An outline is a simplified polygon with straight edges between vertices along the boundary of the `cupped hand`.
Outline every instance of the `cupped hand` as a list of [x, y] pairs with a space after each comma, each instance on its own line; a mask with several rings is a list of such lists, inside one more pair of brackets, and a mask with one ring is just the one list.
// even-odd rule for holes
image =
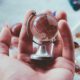
[[[26, 56], [31, 54], [34, 53], [35, 49], [32, 48], [32, 43], [30, 38], [32, 38], [32, 35], [29, 39], [28, 37], [26, 27], [26, 22], [28, 18], [31, 13], [30, 11], [26, 16], [25, 19], [24, 23], [22, 24], [22, 28], [17, 27], [10, 29], [9, 27], [4, 27], [1, 32], [0, 35], [0, 80], [45, 80], [43, 79], [48, 80], [73, 80], [74, 74], [74, 67], [75, 69], [74, 62], [74, 49], [73, 42], [70, 30], [66, 20], [66, 15], [63, 15], [66, 13], [61, 13], [57, 16], [58, 22], [59, 33], [57, 39], [57, 41], [55, 45], [55, 60], [53, 61], [54, 63], [50, 69], [46, 71], [38, 70], [33, 69], [31, 65], [28, 62], [28, 58]], [[14, 46], [18, 47], [18, 53], [16, 59], [11, 57], [9, 57], [9, 48], [10, 46]], [[12, 40], [13, 37], [18, 38], [14, 40], [14, 39]], [[16, 45], [15, 46], [15, 41], [17, 41]], [[11, 29], [15, 28], [14, 29], [14, 30]], [[18, 32], [17, 30], [18, 28]]]

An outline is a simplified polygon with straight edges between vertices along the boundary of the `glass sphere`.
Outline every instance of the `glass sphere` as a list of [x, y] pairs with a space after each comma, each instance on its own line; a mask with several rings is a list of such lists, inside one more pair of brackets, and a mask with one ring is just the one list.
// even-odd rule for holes
[[53, 39], [56, 35], [58, 30], [57, 23], [57, 22], [56, 18], [52, 15], [40, 14], [41, 15], [37, 15], [34, 19], [32, 24], [31, 31], [34, 37], [38, 39], [40, 41], [49, 41]]

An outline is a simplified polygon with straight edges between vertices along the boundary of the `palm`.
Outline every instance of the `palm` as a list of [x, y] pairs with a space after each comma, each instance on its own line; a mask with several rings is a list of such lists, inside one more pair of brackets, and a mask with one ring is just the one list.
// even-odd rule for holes
[[[54, 66], [58, 68], [53, 68], [45, 72], [36, 71], [31, 68], [28, 64], [26, 65], [23, 63], [15, 59], [10, 60], [12, 59], [4, 55], [0, 55], [0, 63], [4, 63], [2, 64], [4, 65], [1, 65], [0, 66], [1, 71], [2, 70], [6, 70], [6, 72], [4, 72], [6, 76], [5, 75], [5, 80], [19, 80], [17, 79], [22, 80], [40, 80], [38, 79], [42, 80], [46, 79], [44, 80], [56, 80], [54, 79], [59, 80], [72, 80], [73, 76], [72, 72], [71, 71], [67, 69], [63, 66], [65, 68], [60, 68], [60, 66], [58, 66], [62, 63], [59, 64], [59, 61], [58, 61], [54, 64], [58, 63], [57, 66]], [[7, 66], [5, 67], [2, 66], [5, 65], [3, 66]], [[71, 68], [73, 68], [72, 66]], [[60, 59], [61, 61], [61, 58]], [[5, 63], [6, 61], [6, 64]]]
[[[64, 79], [68, 80], [72, 80], [73, 79], [73, 75], [71, 71], [67, 69], [63, 66], [63, 68], [59, 68], [61, 67], [59, 65], [62, 63], [56, 65], [58, 65], [59, 66], [54, 66], [58, 68], [53, 68], [45, 72], [40, 71], [42, 72], [39, 71], [35, 71], [28, 65], [27, 64], [26, 69], [29, 71], [26, 72], [26, 76], [24, 76], [24, 78], [30, 80], [28, 79], [33, 80], [38, 80], [36, 79], [45, 80], [43, 79], [48, 80], [48, 79], [51, 80], [56, 80], [54, 79], [59, 80], [66, 80]], [[54, 64], [59, 63], [59, 61], [57, 62]], [[64, 63], [65, 63], [65, 62], [64, 61]], [[68, 65], [69, 65], [69, 64], [68, 63]], [[70, 63], [70, 65], [71, 65], [71, 64]], [[72, 69], [72, 66], [71, 67]], [[20, 70], [19, 69], [19, 71], [20, 71]], [[29, 75], [29, 76], [28, 77], [28, 75]], [[58, 77], [58, 75], [59, 75], [59, 76]], [[17, 77], [18, 77], [18, 76], [17, 75]], [[23, 76], [22, 75], [22, 77], [23, 77]]]

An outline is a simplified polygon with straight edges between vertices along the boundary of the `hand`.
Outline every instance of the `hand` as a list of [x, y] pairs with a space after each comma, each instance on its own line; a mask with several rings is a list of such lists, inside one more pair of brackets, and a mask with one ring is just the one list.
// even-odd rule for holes
[[[8, 27], [4, 27], [0, 34], [0, 79], [3, 80], [73, 80], [74, 72], [74, 51], [73, 42], [69, 27], [66, 20], [62, 20], [60, 19], [64, 19], [65, 15], [63, 18], [63, 13], [59, 14], [57, 18], [59, 20], [58, 24], [60, 35], [59, 33], [58, 42], [56, 44], [57, 46], [55, 47], [55, 52], [57, 51], [56, 49], [58, 49], [59, 50], [59, 48], [62, 49], [63, 50], [60, 50], [62, 53], [58, 54], [60, 53], [57, 52], [56, 58], [55, 58], [53, 66], [48, 70], [44, 72], [45, 71], [39, 70], [34, 70], [28, 63], [27, 64], [28, 60], [26, 56], [27, 55], [30, 53], [32, 53], [36, 50], [32, 49], [32, 44], [30, 40], [30, 38], [29, 40], [26, 33], [27, 33], [25, 22], [26, 24], [27, 17], [28, 17], [30, 13], [28, 13], [24, 22], [22, 26], [21, 33], [20, 31], [19, 41], [17, 38], [16, 40], [18, 43], [17, 42], [18, 48], [18, 52], [17, 59], [11, 58], [7, 55], [9, 55], [9, 49], [12, 35], [10, 29]], [[63, 43], [63, 47], [64, 48], [60, 48], [61, 47], [62, 47], [61, 43]], [[14, 40], [12, 41], [13, 43], [14, 41]], [[14, 31], [13, 32], [14, 34]], [[60, 42], [61, 41], [63, 42]]]

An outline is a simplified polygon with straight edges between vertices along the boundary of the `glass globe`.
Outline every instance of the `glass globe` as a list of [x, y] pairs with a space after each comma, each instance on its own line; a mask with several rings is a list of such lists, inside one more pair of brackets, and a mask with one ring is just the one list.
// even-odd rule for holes
[[[41, 14], [36, 16], [35, 16], [32, 21], [30, 28], [31, 31], [34, 38], [33, 41], [34, 42], [39, 45], [39, 47], [36, 53], [31, 55], [31, 57], [30, 57], [32, 61], [32, 62], [37, 64], [41, 67], [49, 64], [53, 59], [53, 54], [52, 53], [54, 45], [53, 42], [55, 41], [55, 37], [57, 36], [58, 29], [57, 25], [57, 21], [55, 17], [53, 15]], [[48, 45], [47, 44], [51, 45], [51, 49], [50, 50], [52, 51], [48, 51], [47, 48]]]

